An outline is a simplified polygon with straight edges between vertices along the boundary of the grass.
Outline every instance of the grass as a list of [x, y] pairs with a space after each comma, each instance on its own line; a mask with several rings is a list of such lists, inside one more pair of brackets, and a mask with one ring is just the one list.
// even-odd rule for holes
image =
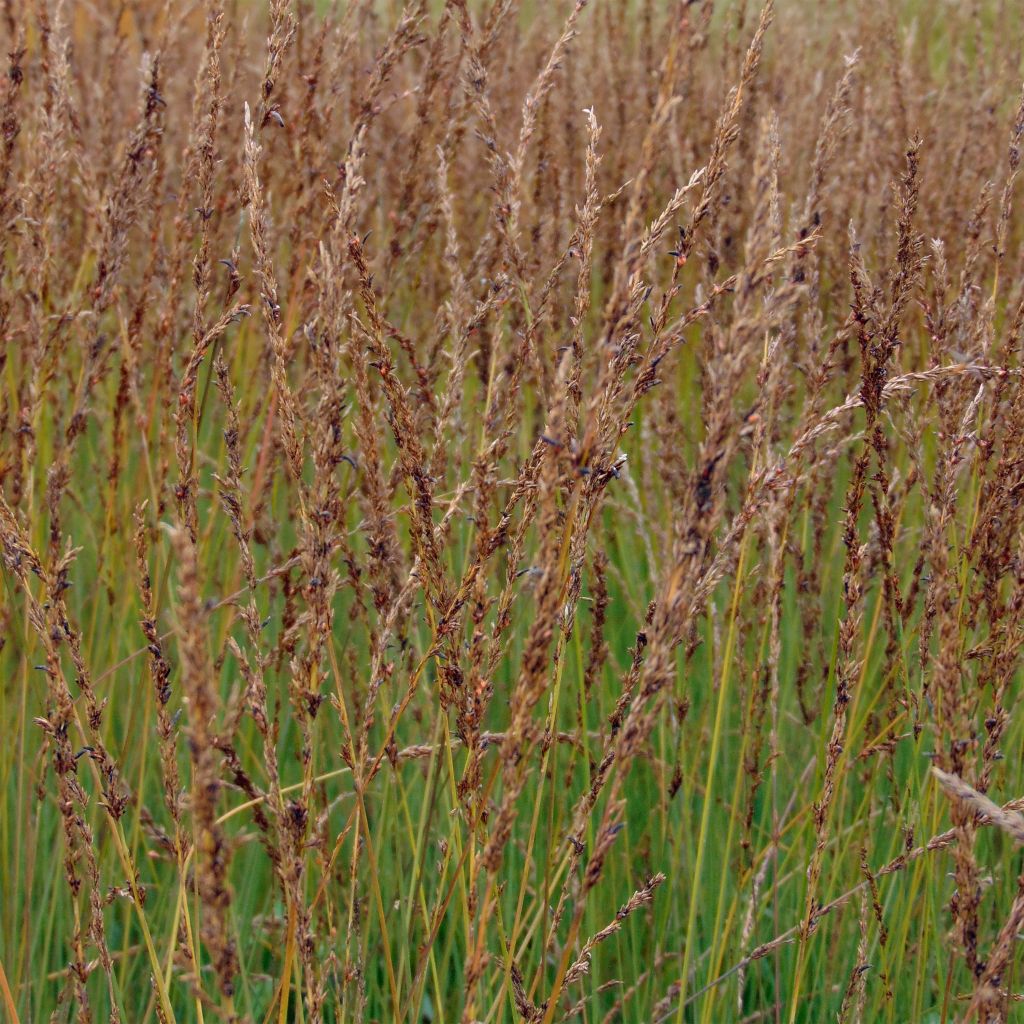
[[1019, 10], [1008, 4], [654, 2], [132, 3], [119, 10], [42, 1], [2, 9], [8, 71], [0, 86], [0, 722], [0, 1019], [27, 1021], [463, 1022], [991, 1022], [1018, 1019], [1017, 937], [1024, 925], [1024, 722], [1017, 711], [1024, 626], [1022, 522], [1024, 281], [1017, 179], [1024, 126]]

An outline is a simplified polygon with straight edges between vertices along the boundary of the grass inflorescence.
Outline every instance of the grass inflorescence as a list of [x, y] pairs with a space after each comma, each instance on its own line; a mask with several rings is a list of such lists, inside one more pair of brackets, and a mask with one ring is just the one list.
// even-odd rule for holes
[[565, 1022], [1009, 1022], [1022, 995], [1016, 943], [1024, 925], [1024, 718], [1014, 710], [1024, 674], [1024, 263], [1020, 201], [1024, 12], [1010, 2], [655, 0], [471, 0], [6, 2], [0, 11], [6, 70], [0, 89], [0, 1018], [14, 1022]]

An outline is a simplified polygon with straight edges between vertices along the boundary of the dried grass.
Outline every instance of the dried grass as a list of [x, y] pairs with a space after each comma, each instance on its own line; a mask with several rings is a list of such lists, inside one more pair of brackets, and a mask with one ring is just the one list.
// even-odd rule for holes
[[1, 8], [8, 71], [0, 89], [0, 537], [1, 552], [0, 1003], [10, 1021], [701, 1021], [1008, 1021], [1016, 999], [1016, 942], [1024, 921], [1021, 799], [1024, 733], [1016, 707], [1024, 645], [1024, 267], [1016, 192], [1024, 133], [1019, 9], [999, 0], [957, 5], [646, 0], [334, 2], [71, 4], [41, 0]]

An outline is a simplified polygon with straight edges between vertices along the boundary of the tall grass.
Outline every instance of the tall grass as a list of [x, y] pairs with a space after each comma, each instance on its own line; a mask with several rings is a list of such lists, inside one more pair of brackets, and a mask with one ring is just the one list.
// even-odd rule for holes
[[1024, 125], [1020, 5], [707, 0], [234, 2], [8, 3], [0, 13], [8, 73], [0, 86], [0, 724], [0, 1017], [30, 1021], [460, 1022], [1011, 1021], [1020, 995], [1016, 942], [1024, 923], [1024, 718], [1017, 712], [1024, 640], [1024, 265], [1017, 182]]

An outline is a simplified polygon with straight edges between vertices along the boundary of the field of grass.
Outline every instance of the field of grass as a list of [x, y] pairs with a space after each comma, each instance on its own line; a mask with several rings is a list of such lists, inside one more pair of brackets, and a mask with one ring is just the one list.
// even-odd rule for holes
[[1024, 470], [1024, 183], [1017, 183], [1024, 133], [1024, 9], [1009, 0], [924, 4], [909, 0], [448, 0], [5, 2], [0, 13], [0, 627], [0, 1021], [424, 1024], [1024, 1021], [1017, 937], [1024, 932]]

